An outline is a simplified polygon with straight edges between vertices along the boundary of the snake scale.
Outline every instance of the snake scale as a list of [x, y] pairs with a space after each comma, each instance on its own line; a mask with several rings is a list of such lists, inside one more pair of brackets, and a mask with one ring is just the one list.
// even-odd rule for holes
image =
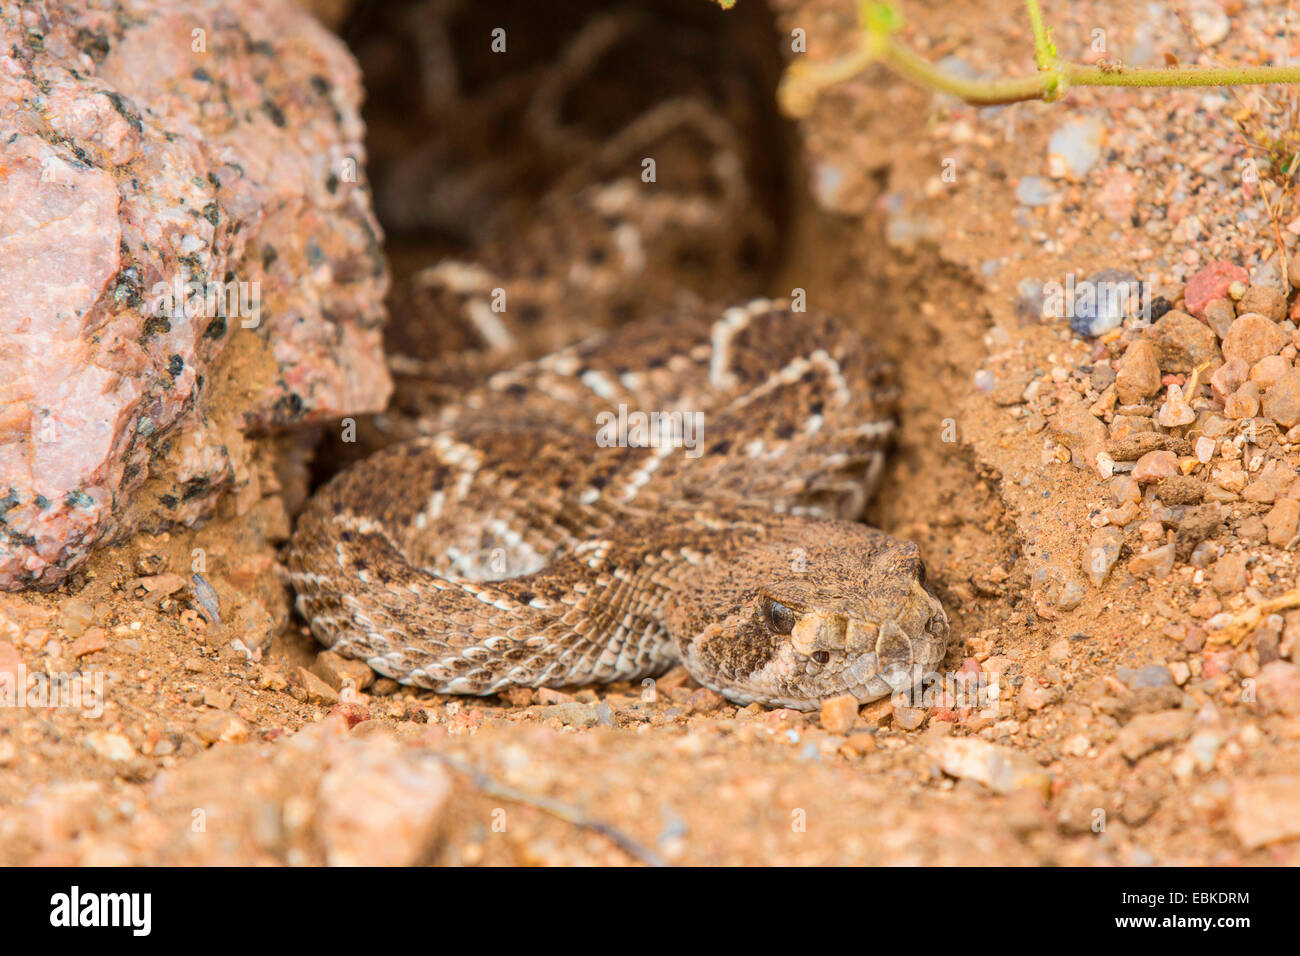
[[[500, 270], [524, 261], [515, 275], [487, 275], [480, 264], [442, 261], [423, 276], [443, 317], [456, 315], [485, 348], [505, 354], [522, 329], [547, 344], [567, 329], [581, 340], [537, 359], [485, 369], [478, 382], [459, 363], [451, 399], [443, 376], [440, 406], [401, 440], [344, 469], [314, 495], [299, 518], [286, 558], [298, 606], [319, 641], [403, 683], [451, 694], [487, 695], [515, 686], [558, 687], [645, 678], [680, 662], [698, 682], [734, 701], [811, 710], [826, 698], [850, 693], [865, 702], [911, 686], [944, 657], [949, 625], [915, 546], [858, 522], [884, 464], [898, 393], [888, 367], [859, 332], [832, 317], [766, 298], [719, 310], [673, 288], [672, 279], [637, 285], [683, 257], [663, 245], [719, 220], [729, 234], [750, 207], [727, 136], [707, 131], [698, 168], [725, 180], [727, 187], [683, 196], [628, 175], [568, 189], [558, 202], [542, 207], [527, 235], [484, 259]], [[664, 166], [683, 166], [673, 117], [709, 116], [698, 104], [671, 101], [632, 123], [628, 150], [613, 142], [603, 151], [611, 166], [653, 148]], [[631, 321], [591, 321], [615, 297], [644, 311]], [[498, 287], [531, 301], [496, 315], [486, 305]], [[397, 358], [393, 368], [438, 380], [442, 366]], [[591, 236], [597, 253], [574, 248], [578, 234]], [[462, 342], [435, 324], [429, 338]]]

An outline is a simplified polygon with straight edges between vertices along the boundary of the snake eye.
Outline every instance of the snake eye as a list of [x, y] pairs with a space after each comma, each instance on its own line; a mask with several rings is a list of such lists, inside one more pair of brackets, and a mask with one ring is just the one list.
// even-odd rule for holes
[[790, 634], [796, 623], [796, 615], [791, 609], [775, 601], [768, 601], [766, 609], [767, 621], [772, 630], [781, 634]]
[[820, 665], [824, 665], [828, 663], [831, 655], [827, 650], [820, 650], [814, 652], [811, 656], [814, 662]]

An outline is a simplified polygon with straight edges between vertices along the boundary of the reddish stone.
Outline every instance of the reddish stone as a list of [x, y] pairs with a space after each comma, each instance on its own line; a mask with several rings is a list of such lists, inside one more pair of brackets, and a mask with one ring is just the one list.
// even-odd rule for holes
[[1211, 651], [1204, 654], [1202, 677], [1206, 679], [1210, 679], [1231, 673], [1232, 665], [1232, 655], [1227, 652], [1217, 652]]
[[73, 658], [79, 658], [103, 650], [106, 646], [106, 631], [101, 627], [92, 627], [70, 645], [69, 652]]
[[1234, 281], [1249, 282], [1249, 273], [1243, 268], [1230, 262], [1219, 260], [1208, 264], [1196, 272], [1188, 281], [1185, 288], [1185, 299], [1187, 311], [1198, 318], [1204, 318], [1206, 306], [1215, 299], [1227, 297], [1229, 287]]
[[344, 702], [334, 706], [329, 712], [330, 715], [340, 715], [345, 721], [350, 730], [360, 723], [370, 719], [370, 711], [362, 705], [354, 702]]

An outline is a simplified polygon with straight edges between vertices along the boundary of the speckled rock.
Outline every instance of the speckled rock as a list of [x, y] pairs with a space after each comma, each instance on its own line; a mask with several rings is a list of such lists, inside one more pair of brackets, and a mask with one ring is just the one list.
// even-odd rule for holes
[[1287, 301], [1281, 290], [1271, 286], [1261, 285], [1253, 285], [1248, 288], [1240, 301], [1238, 311], [1242, 313], [1260, 313], [1275, 322], [1280, 322], [1286, 317]]
[[1136, 461], [1149, 452], [1157, 450], [1168, 451], [1175, 455], [1186, 455], [1191, 453], [1191, 444], [1184, 439], [1149, 431], [1130, 433], [1122, 437], [1114, 437], [1107, 443], [1106, 450], [1115, 461]]
[[1160, 369], [1155, 347], [1150, 341], [1138, 340], [1129, 346], [1121, 360], [1116, 377], [1116, 388], [1119, 401], [1123, 404], [1134, 404], [1159, 392], [1161, 381]]
[[1051, 421], [1051, 429], [1054, 436], [1060, 442], [1076, 452], [1081, 452], [1090, 447], [1100, 447], [1105, 443], [1107, 436], [1106, 427], [1081, 403], [1073, 403], [1062, 408]]
[[[282, 0], [182, 0], [164, 5], [133, 0], [95, 5], [56, 1], [40, 5], [6, 4], [0, 11], [0, 335], [0, 467], [7, 495], [0, 499], [0, 589], [56, 586], [98, 541], [120, 537], [139, 526], [201, 519], [226, 487], [257, 488], [244, 434], [380, 408], [390, 389], [379, 337], [387, 277], [364, 178], [358, 68], [340, 42], [301, 10]], [[148, 478], [155, 478], [147, 502], [134, 496]]]
[[1218, 337], [1210, 327], [1187, 313], [1175, 310], [1169, 312], [1154, 324], [1147, 333], [1156, 350], [1160, 368], [1166, 372], [1188, 372], [1207, 363], [1216, 367], [1222, 359], [1219, 348]]
[[1287, 338], [1278, 325], [1261, 315], [1249, 313], [1239, 316], [1230, 327], [1223, 341], [1222, 350], [1225, 359], [1237, 358], [1252, 366], [1267, 356], [1277, 354], [1287, 342]]
[[1159, 497], [1165, 504], [1174, 505], [1187, 505], [1200, 503], [1204, 495], [1204, 484], [1200, 479], [1189, 475], [1172, 475], [1163, 479], [1158, 483], [1156, 491]]
[[1300, 423], [1300, 370], [1292, 368], [1264, 393], [1262, 407], [1264, 414], [1285, 428], [1290, 428]]
[[1256, 416], [1260, 409], [1261, 394], [1259, 385], [1254, 382], [1246, 382], [1227, 397], [1224, 403], [1224, 416], [1236, 420], [1252, 418]]
[[1285, 498], [1278, 501], [1263, 519], [1267, 532], [1267, 539], [1270, 544], [1283, 547], [1295, 537], [1300, 516], [1300, 501], [1290, 498]]
[[1218, 504], [1212, 502], [1193, 507], [1189, 507], [1179, 520], [1175, 535], [1175, 554], [1179, 561], [1188, 561], [1199, 544], [1217, 534], [1223, 522], [1223, 512]]

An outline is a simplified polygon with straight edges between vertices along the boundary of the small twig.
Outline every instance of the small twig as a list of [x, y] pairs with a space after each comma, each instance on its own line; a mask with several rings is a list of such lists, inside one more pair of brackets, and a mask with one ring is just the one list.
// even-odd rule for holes
[[[1281, 187], [1278, 199], [1278, 206], [1274, 208], [1254, 156], [1246, 155], [1254, 173], [1255, 181], [1268, 216], [1279, 255], [1279, 265], [1284, 289], [1288, 290], [1292, 287], [1289, 274], [1289, 258], [1281, 231], [1283, 212], [1282, 208], [1286, 201], [1286, 186]], [[1213, 55], [1189, 21], [1181, 6], [1175, 6], [1175, 13], [1185, 34], [1191, 42], [1195, 43], [1203, 56], [1213, 60]], [[1248, 154], [1254, 144], [1257, 150], [1273, 153], [1259, 145], [1250, 143], [1246, 136], [1247, 132], [1243, 118], [1234, 117], [1234, 123], [1239, 140]], [[1230, 92], [1245, 112], [1254, 114], [1258, 111], [1246, 102], [1238, 90], [1229, 88]], [[1265, 97], [1261, 97], [1272, 110], [1273, 104]]]
[[531, 806], [566, 822], [602, 835], [614, 843], [627, 853], [649, 866], [666, 867], [670, 865], [665, 859], [609, 823], [589, 816], [580, 808], [546, 797], [527, 793], [495, 780], [479, 769], [450, 755], [433, 753], [433, 757], [452, 769], [468, 777], [480, 791], [502, 799]]
[[1261, 602], [1233, 616], [1207, 638], [1207, 642], [1213, 644], [1238, 644], [1254, 629], [1263, 618], [1281, 611], [1300, 607], [1300, 589], [1294, 589], [1278, 596]]
[[[1240, 142], [1246, 153], [1245, 157], [1254, 173], [1255, 183], [1259, 190], [1260, 197], [1264, 204], [1273, 232], [1280, 258], [1281, 277], [1286, 289], [1291, 289], [1288, 259], [1286, 248], [1281, 232], [1281, 223], [1282, 213], [1280, 204], [1285, 201], [1285, 187], [1281, 191], [1279, 199], [1279, 207], [1275, 208], [1270, 201], [1259, 167], [1254, 156], [1250, 155], [1252, 144], [1246, 138], [1244, 123], [1239, 119], [1234, 119], [1235, 131]], [[1255, 149], [1263, 149], [1256, 144]]]

